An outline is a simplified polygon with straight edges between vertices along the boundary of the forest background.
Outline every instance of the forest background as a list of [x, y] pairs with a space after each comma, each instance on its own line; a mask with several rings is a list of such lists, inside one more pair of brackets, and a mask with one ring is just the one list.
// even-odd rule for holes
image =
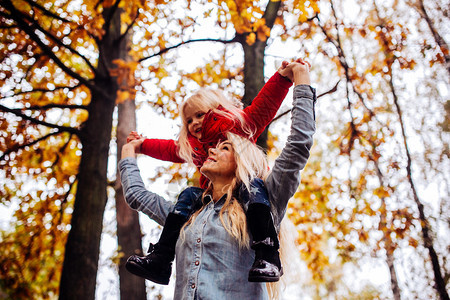
[[[289, 275], [284, 297], [290, 299], [448, 299], [450, 237], [449, 156], [450, 105], [449, 96], [450, 54], [447, 42], [450, 38], [449, 4], [442, 0], [326, 0], [254, 1], [238, 0], [134, 1], [112, 0], [80, 1], [0, 0], [0, 211], [2, 215], [0, 242], [0, 299], [11, 299], [156, 299], [170, 299], [170, 288], [151, 284], [127, 273], [123, 267], [124, 260], [159, 235], [159, 229], [126, 206], [116, 172], [117, 154], [129, 131], [138, 128], [140, 132], [162, 138], [175, 138], [179, 129], [178, 104], [201, 85], [219, 88], [248, 105], [283, 60], [304, 57], [313, 65], [311, 76], [319, 96], [316, 108], [317, 133], [309, 162], [302, 174], [302, 184], [287, 208], [296, 235], [297, 266]], [[172, 199], [185, 186], [196, 183], [198, 174], [186, 166], [161, 163], [149, 158], [139, 158], [140, 167], [146, 171], [149, 187]], [[270, 128], [258, 141], [272, 161], [283, 146], [289, 129], [289, 96]], [[140, 224], [146, 234], [142, 244]]]

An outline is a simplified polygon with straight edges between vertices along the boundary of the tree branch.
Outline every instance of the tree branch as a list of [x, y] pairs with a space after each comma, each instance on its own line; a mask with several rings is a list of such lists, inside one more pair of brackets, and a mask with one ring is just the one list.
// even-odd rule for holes
[[[65, 195], [65, 196], [61, 202], [60, 213], [59, 224], [62, 224], [62, 221], [64, 213], [64, 207], [67, 202], [67, 200], [69, 196], [71, 193], [72, 188], [76, 181], [77, 183], [78, 179], [78, 175], [77, 175], [74, 180], [75, 181], [71, 182], [68, 190]], [[69, 180], [70, 182], [70, 179]]]
[[[33, 55], [28, 58], [31, 59], [35, 59], [35, 62], [29, 65], [25, 72], [24, 70], [24, 74], [23, 78], [30, 82], [32, 81], [33, 75], [35, 75], [32, 71], [40, 60], [42, 56], [42, 54], [38, 53], [33, 53]], [[30, 74], [31, 72], [31, 76]], [[19, 29], [20, 31], [20, 28]]]
[[[375, 114], [367, 105], [362, 94], [355, 89], [353, 80], [349, 74], [350, 68], [346, 60], [346, 56], [341, 47], [339, 32], [337, 36], [338, 40], [337, 41], [332, 37], [329, 34], [325, 29], [323, 25], [322, 25], [318, 21], [318, 25], [322, 32], [325, 36], [327, 41], [331, 43], [336, 49], [338, 53], [338, 60], [341, 66], [344, 70], [345, 77], [347, 82], [351, 84], [353, 92], [357, 95], [359, 100], [367, 111], [369, 112], [370, 116], [374, 118], [379, 124], [383, 125], [381, 121], [379, 121]], [[337, 23], [337, 18], [332, 1], [331, 2], [333, 14], [336, 20], [335, 25], [336, 30], [339, 31]], [[316, 15], [316, 19], [319, 21], [318, 15]]]
[[317, 96], [317, 99], [322, 97], [328, 94], [329, 94], [333, 93], [337, 91], [337, 88], [340, 82], [340, 80], [338, 80], [334, 86], [329, 90]]
[[113, 18], [114, 14], [118, 8], [119, 4], [120, 4], [121, 0], [116, 0], [116, 1], [112, 7], [107, 9], [109, 9], [109, 10], [107, 18], [105, 18], [105, 23], [103, 27], [106, 30], [105, 35], [108, 35], [109, 33], [110, 26], [112, 18]]
[[46, 9], [41, 5], [31, 0], [25, 0], [30, 6], [35, 7], [44, 13], [44, 15], [54, 18], [61, 21], [65, 23], [69, 23], [72, 22], [68, 20], [61, 17], [54, 13], [49, 11]]
[[4, 0], [3, 3], [6, 3], [6, 8], [9, 9], [11, 13], [15, 13], [17, 16], [11, 16], [14, 21], [16, 21], [20, 29], [30, 36], [31, 40], [37, 43], [38, 45], [46, 54], [49, 57], [66, 73], [70, 76], [76, 79], [89, 88], [93, 90], [98, 90], [98, 88], [91, 84], [89, 80], [81, 76], [63, 63], [55, 54], [50, 47], [45, 44], [37, 35], [34, 31], [33, 26], [35, 24], [28, 24], [23, 20], [20, 12], [15, 9], [10, 0]]
[[449, 300], [449, 295], [446, 289], [446, 284], [441, 273], [441, 269], [439, 259], [434, 247], [434, 243], [430, 225], [424, 211], [425, 209], [421, 199], [419, 197], [413, 177], [412, 172], [412, 160], [409, 148], [409, 145], [406, 133], [402, 112], [393, 80], [393, 71], [391, 68], [391, 73], [388, 82], [397, 112], [399, 120], [403, 142], [407, 160], [407, 164], [406, 169], [408, 182], [409, 182], [414, 201], [416, 203], [419, 213], [419, 217], [424, 244], [428, 251], [432, 265], [435, 283], [435, 288], [439, 295], [441, 300]]
[[53, 169], [55, 165], [59, 162], [61, 155], [65, 150], [69, 144], [72, 137], [72, 134], [70, 134], [68, 139], [65, 144], [61, 147], [57, 153], [56, 159], [55, 160], [52, 165], [52, 170], [54, 171]]
[[104, 0], [97, 0], [99, 1], [95, 4], [94, 8], [97, 10], [100, 4], [102, 4]]
[[417, 3], [419, 13], [425, 20], [432, 34], [435, 41], [438, 45], [440, 49], [444, 56], [447, 71], [450, 75], [450, 50], [448, 45], [445, 40], [439, 33], [436, 29], [432, 21], [427, 12], [423, 2], [422, 0], [418, 0]]
[[[14, 97], [26, 94], [35, 93], [48, 93], [46, 92], [52, 93], [56, 91], [66, 89], [73, 90], [79, 87], [81, 85], [79, 84], [76, 85], [71, 87], [69, 86], [59, 86], [54, 88], [53, 90], [40, 88], [36, 88], [30, 91], [20, 91], [8, 97]], [[6, 98], [5, 96], [3, 99]]]
[[37, 120], [35, 118], [28, 116], [21, 112], [21, 110], [17, 109], [12, 109], [7, 107], [0, 104], [0, 110], [1, 110], [5, 112], [11, 113], [23, 119], [35, 124], [40, 125], [46, 126], [46, 127], [58, 129], [59, 131], [63, 131], [78, 135], [81, 132], [77, 129], [72, 127], [62, 126], [61, 126], [43, 121]]
[[22, 110], [46, 110], [55, 108], [66, 109], [88, 109], [88, 106], [84, 105], [77, 105], [59, 104], [46, 104], [48, 105], [37, 106], [39, 105], [27, 107]]
[[120, 36], [119, 41], [126, 37], [128, 33], [136, 22], [137, 18], [138, 19], [140, 12], [139, 14], [139, 10], [138, 8], [136, 15], [136, 16], [133, 20], [127, 27], [127, 28], [124, 33]]
[[177, 48], [183, 45], [195, 42], [219, 42], [225, 44], [233, 43], [237, 41], [236, 37], [230, 40], [225, 40], [208, 38], [198, 39], [189, 40], [161, 50], [158, 52], [152, 55], [139, 59], [138, 62], [142, 62], [146, 60], [154, 57], [159, 56], [170, 50]]
[[[22, 16], [28, 20], [32, 26], [34, 26], [41, 32], [47, 36], [52, 40], [58, 45], [67, 49], [71, 52], [81, 57], [93, 72], [95, 73], [96, 71], [95, 67], [93, 66], [89, 60], [75, 49], [70, 46], [63, 43], [62, 40], [56, 37], [50, 32], [45, 29], [37, 23], [36, 24], [35, 20], [26, 15], [22, 14]], [[28, 0], [26, 1], [30, 1], [32, 0]]]
[[47, 139], [48, 137], [56, 135], [60, 133], [59, 129], [58, 131], [53, 132], [48, 134], [33, 141], [25, 144], [15, 146], [12, 148], [5, 151], [0, 158], [0, 162], [1, 161], [5, 160], [5, 156], [6, 156], [13, 152], [17, 152], [18, 150], [23, 149], [27, 147], [33, 146], [33, 145], [38, 143], [43, 140]]
[[[7, 19], [11, 17], [11, 16], [3, 11], [0, 11], [0, 16], [2, 16], [6, 18]], [[3, 27], [2, 27], [0, 28], [5, 28]], [[13, 27], [15, 27], [14, 25]]]
[[279, 8], [280, 8], [281, 2], [282, 1], [269, 1], [262, 17], [266, 22], [266, 26], [271, 29], [272, 28], [277, 17]]
[[[340, 82], [340, 79], [335, 85], [334, 87], [327, 91], [317, 96], [317, 100], [318, 99], [328, 94], [329, 94], [333, 93], [337, 91], [337, 88]], [[292, 108], [278, 115], [271, 121], [267, 127], [271, 125], [271, 124], [284, 116], [292, 111]]]

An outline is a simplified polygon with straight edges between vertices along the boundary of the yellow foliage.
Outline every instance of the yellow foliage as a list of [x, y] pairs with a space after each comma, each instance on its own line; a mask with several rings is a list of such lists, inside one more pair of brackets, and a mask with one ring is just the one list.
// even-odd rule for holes
[[270, 28], [267, 27], [265, 23], [265, 19], [258, 19], [253, 25], [253, 31], [257, 33], [257, 36], [258, 40], [262, 41], [266, 41], [267, 39], [270, 35]]
[[246, 43], [250, 46], [254, 44], [256, 40], [256, 36], [255, 33], [251, 32], [253, 33], [251, 33], [248, 35], [247, 35], [246, 39]]
[[389, 197], [390, 195], [389, 191], [385, 188], [383, 187], [380, 187], [376, 188], [373, 192], [373, 194], [381, 199]]
[[113, 61], [118, 68], [111, 69], [110, 72], [111, 76], [115, 76], [117, 78], [117, 82], [119, 86], [119, 90], [117, 92], [117, 96], [116, 103], [121, 103], [127, 100], [134, 100], [136, 93], [136, 86], [141, 82], [135, 78], [135, 72], [139, 66], [139, 63], [134, 61], [126, 61], [119, 59]]
[[80, 111], [80, 112], [76, 114], [76, 122], [79, 124], [81, 124], [87, 120], [89, 115], [88, 111], [84, 110]]
[[87, 32], [93, 36], [101, 40], [105, 33], [105, 31], [103, 27], [104, 23], [104, 19], [102, 15], [98, 13], [98, 15], [91, 16], [81, 15], [80, 18], [79, 25], [86, 29]]
[[134, 100], [134, 97], [132, 97], [129, 91], [125, 90], [119, 90], [117, 91], [117, 95], [116, 102], [117, 104], [122, 103], [128, 100]]
[[310, 1], [310, 6], [313, 10], [314, 13], [320, 13], [320, 9], [318, 5], [318, 1], [314, 0], [310, 0], [309, 3]]
[[227, 0], [226, 2], [226, 6], [227, 4], [229, 11], [230, 9], [230, 14], [233, 11], [237, 11], [237, 6], [234, 0]]
[[110, 72], [111, 76], [113, 76], [117, 77], [118, 84], [121, 86], [124, 84], [130, 85], [128, 84], [134, 83], [135, 79], [134, 77], [134, 73], [137, 69], [140, 63], [133, 61], [126, 62], [125, 60], [117, 59], [112, 62], [117, 66], [117, 68], [111, 69]]
[[66, 216], [62, 217], [60, 204], [56, 200], [62, 196], [57, 194], [50, 196], [49, 190], [28, 194], [20, 204], [21, 209], [17, 210], [14, 216], [16, 221], [11, 232], [1, 232], [0, 245], [3, 253], [0, 257], [0, 274], [3, 283], [2, 292], [6, 292], [11, 297], [15, 299], [34, 299], [47, 298], [51, 295], [58, 295], [59, 281], [64, 254], [64, 248], [68, 231], [66, 227], [69, 220]]
[[115, 2], [115, 0], [104, 0], [102, 3], [103, 7], [108, 8], [112, 6]]

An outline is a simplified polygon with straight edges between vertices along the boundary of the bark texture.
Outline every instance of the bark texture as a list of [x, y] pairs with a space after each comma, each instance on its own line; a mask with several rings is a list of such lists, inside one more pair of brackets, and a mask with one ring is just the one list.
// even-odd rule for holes
[[60, 299], [95, 299], [96, 280], [98, 265], [100, 241], [102, 230], [104, 211], [107, 199], [107, 165], [112, 127], [112, 118], [118, 86], [115, 78], [110, 76], [109, 70], [114, 67], [113, 60], [124, 57], [120, 44], [126, 41], [120, 37], [120, 16], [118, 8], [112, 7], [104, 11], [105, 19], [110, 21], [106, 22], [105, 35], [102, 40], [98, 40], [99, 58], [96, 75], [93, 83], [96, 88], [91, 91], [91, 102], [88, 109], [89, 117], [81, 130], [80, 138], [83, 148], [83, 152], [79, 168], [78, 183], [70, 230], [67, 240], [63, 267], [60, 284]]
[[[128, 257], [133, 254], [143, 255], [141, 240], [141, 231], [139, 221], [138, 212], [131, 209], [125, 201], [120, 178], [116, 178], [115, 192], [117, 228], [117, 234], [119, 249], [123, 255], [120, 260], [119, 267], [120, 289], [120, 299], [127, 299], [146, 300], [145, 280], [128, 272], [124, 266]], [[118, 104], [117, 146], [117, 163], [120, 159], [120, 153], [122, 146], [126, 143], [126, 139], [129, 132], [136, 129], [135, 103], [133, 99], [125, 102]]]
[[[245, 90], [243, 100], [244, 106], [250, 105], [252, 101], [265, 84], [264, 75], [264, 67], [265, 49], [267, 45], [267, 41], [262, 41], [257, 39], [253, 45], [248, 45], [246, 42], [246, 35], [237, 35], [236, 38], [241, 44], [244, 51], [244, 78]], [[280, 1], [269, 1], [263, 16], [266, 21], [266, 25], [271, 29], [273, 26], [279, 10], [281, 3]], [[257, 144], [265, 150], [267, 149], [267, 138], [268, 126], [257, 140]]]

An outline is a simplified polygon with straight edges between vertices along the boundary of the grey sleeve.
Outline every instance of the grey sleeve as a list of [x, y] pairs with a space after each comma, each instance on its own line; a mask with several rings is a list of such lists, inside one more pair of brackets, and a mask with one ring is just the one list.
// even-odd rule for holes
[[164, 225], [168, 213], [173, 210], [173, 203], [154, 193], [147, 190], [140, 175], [140, 172], [135, 158], [128, 157], [119, 161], [118, 166], [124, 194], [126, 201], [130, 207], [147, 215], [159, 224]]
[[314, 109], [316, 98], [315, 93], [315, 89], [307, 85], [298, 85], [294, 88], [291, 131], [284, 148], [279, 156], [275, 161], [274, 166], [265, 182], [269, 195], [269, 199], [271, 203], [274, 222], [277, 226], [280, 224], [286, 211], [288, 201], [295, 193], [300, 183], [300, 172], [305, 166], [309, 157], [309, 151], [313, 143], [313, 135], [315, 132], [315, 114]]

